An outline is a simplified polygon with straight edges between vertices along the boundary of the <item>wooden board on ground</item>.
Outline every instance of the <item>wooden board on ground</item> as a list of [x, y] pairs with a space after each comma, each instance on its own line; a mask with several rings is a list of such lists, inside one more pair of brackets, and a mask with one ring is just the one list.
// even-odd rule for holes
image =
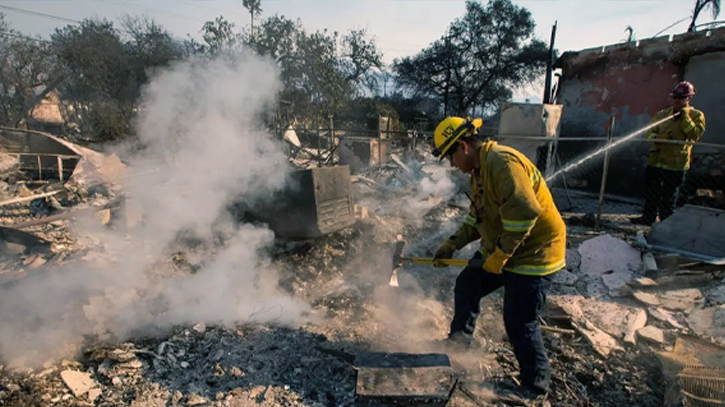
[[356, 395], [358, 405], [365, 406], [445, 406], [450, 398], [455, 382], [449, 358], [444, 354], [368, 353], [356, 355], [355, 364], [357, 372]]
[[715, 258], [725, 258], [725, 211], [705, 207], [686, 205], [679, 209], [670, 217], [663, 221], [653, 225], [647, 238], [648, 243]]

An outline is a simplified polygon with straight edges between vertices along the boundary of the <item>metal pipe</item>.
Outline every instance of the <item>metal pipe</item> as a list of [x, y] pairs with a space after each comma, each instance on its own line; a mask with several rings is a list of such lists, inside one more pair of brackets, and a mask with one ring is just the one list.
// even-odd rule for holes
[[609, 124], [607, 149], [605, 151], [604, 163], [602, 173], [602, 178], [599, 197], [598, 204], [597, 214], [595, 220], [595, 230], [598, 231], [599, 229], [606, 185], [608, 176], [608, 172], [610, 160], [610, 155], [612, 142], [615, 122], [615, 117], [611, 115]]
[[675, 248], [642, 242], [637, 241], [632, 245], [648, 250], [676, 254], [681, 255], [686, 258], [698, 261], [706, 264], [715, 265], [725, 265], [725, 257], [721, 258], [716, 258]]
[[[506, 138], [530, 140], [569, 142], [604, 141], [608, 141], [610, 137], [604, 136], [596, 136], [592, 137], [582, 136], [569, 137], [560, 135], [551, 137], [543, 136], [537, 136], [517, 135], [511, 134], [509, 135], [496, 135], [497, 139]], [[349, 128], [335, 128], [334, 131], [343, 133], [350, 132], [378, 134], [376, 133], [408, 135], [406, 132], [387, 130], [379, 130], [381, 131]], [[691, 144], [698, 147], [706, 147], [721, 148], [725, 149], [725, 144], [708, 143], [698, 142], [695, 143], [681, 140], [662, 140], [658, 139], [657, 143], [674, 144]], [[422, 136], [432, 136], [433, 132], [417, 132]], [[291, 128], [292, 130], [309, 131], [311, 129], [302, 128]], [[632, 141], [646, 142], [649, 140], [641, 139], [636, 139]], [[613, 143], [623, 138], [621, 137], [615, 137]], [[322, 132], [328, 131], [331, 129], [320, 128]], [[349, 138], [355, 136], [347, 136]]]
[[556, 35], [557, 23], [556, 21], [552, 27], [549, 46], [549, 56], [547, 62], [545, 80], [543, 103], [546, 104], [550, 104], [552, 98], [551, 85], [553, 73], [554, 55], [554, 47]]

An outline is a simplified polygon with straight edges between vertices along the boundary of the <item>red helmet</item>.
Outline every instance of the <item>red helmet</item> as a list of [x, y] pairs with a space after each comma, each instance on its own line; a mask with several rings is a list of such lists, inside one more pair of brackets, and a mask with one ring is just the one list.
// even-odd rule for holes
[[688, 81], [682, 81], [675, 86], [671, 93], [671, 96], [684, 98], [685, 97], [690, 97], [696, 94], [694, 85]]

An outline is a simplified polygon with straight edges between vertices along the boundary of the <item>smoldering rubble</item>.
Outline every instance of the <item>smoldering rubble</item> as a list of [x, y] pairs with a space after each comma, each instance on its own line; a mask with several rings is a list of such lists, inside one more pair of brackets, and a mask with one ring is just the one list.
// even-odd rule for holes
[[[132, 154], [118, 150], [126, 166], [120, 189], [78, 178], [41, 183], [3, 174], [2, 195], [2, 220], [5, 225], [0, 294], [0, 404], [16, 406], [245, 406], [249, 405], [344, 406], [356, 404], [355, 355], [364, 352], [443, 353], [434, 341], [447, 335], [456, 270], [407, 264], [400, 272], [398, 288], [389, 287], [393, 242], [406, 239], [409, 255], [430, 257], [439, 243], [455, 230], [467, 213], [466, 180], [430, 156], [424, 149], [395, 151], [396, 160], [367, 167], [352, 176], [356, 222], [351, 226], [317, 239], [287, 240], [278, 237], [263, 223], [239, 223], [227, 210], [230, 197], [265, 200], [284, 187], [295, 164], [256, 120], [273, 99], [278, 83], [273, 66], [255, 58], [218, 61], [187, 61], [157, 75], [148, 87], [137, 126], [144, 148]], [[612, 229], [598, 233], [576, 223], [580, 214], [565, 213], [569, 230], [568, 268], [557, 274], [542, 325], [553, 368], [552, 392], [547, 402], [556, 406], [658, 406], [676, 401], [678, 380], [659, 361], [682, 358], [683, 334], [693, 334], [713, 348], [722, 339], [713, 327], [721, 302], [721, 271], [633, 248], [637, 230]], [[475, 348], [449, 354], [459, 385], [448, 406], [526, 405], [514, 396], [516, 363], [502, 323], [502, 295], [498, 291], [482, 301]], [[472, 243], [458, 255], [468, 257], [476, 249]]]

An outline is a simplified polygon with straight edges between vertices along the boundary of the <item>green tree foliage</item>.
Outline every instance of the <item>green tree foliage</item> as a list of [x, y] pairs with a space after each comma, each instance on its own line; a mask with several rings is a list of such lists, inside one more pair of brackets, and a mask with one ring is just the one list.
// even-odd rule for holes
[[146, 83], [149, 79], [147, 75], [155, 69], [166, 66], [172, 61], [181, 59], [183, 55], [183, 45], [173, 39], [171, 34], [153, 20], [138, 17], [126, 16], [122, 21], [123, 30], [130, 38], [125, 44], [127, 53], [137, 82]]
[[512, 96], [512, 89], [532, 81], [543, 73], [549, 56], [547, 44], [533, 37], [535, 24], [529, 11], [515, 5], [509, 0], [492, 0], [484, 5], [476, 1], [466, 1], [466, 14], [452, 23], [444, 36], [414, 56], [395, 60], [393, 70], [401, 87], [416, 94], [435, 97], [441, 101], [445, 113], [464, 115], [476, 107], [489, 108]]
[[0, 12], [0, 124], [7, 124], [18, 116], [34, 100], [36, 95], [45, 88], [47, 84], [59, 75], [60, 71], [50, 47], [49, 43], [38, 38], [30, 38], [15, 30], [10, 28], [6, 22], [4, 15]]
[[253, 39], [254, 35], [254, 18], [262, 14], [261, 0], [242, 0], [243, 6], [250, 14], [250, 35]]
[[696, 0], [695, 8], [694, 9], [691, 22], [688, 28], [688, 32], [692, 32], [695, 31], [696, 25], [696, 21], [701, 13], [705, 8], [709, 6], [712, 12], [713, 18], [717, 18], [720, 12], [721, 8], [721, 0]]
[[206, 22], [202, 28], [202, 37], [206, 44], [201, 47], [200, 52], [213, 56], [218, 54], [223, 51], [233, 50], [242, 44], [243, 37], [234, 30], [235, 25], [221, 16], [212, 21]]
[[63, 65], [71, 75], [60, 88], [62, 97], [74, 105], [74, 112], [84, 134], [95, 139], [108, 140], [133, 134], [131, 123], [138, 102], [141, 86], [148, 81], [147, 73], [151, 69], [161, 67], [182, 56], [182, 47], [171, 38], [170, 34], [152, 21], [140, 19], [127, 18], [124, 23], [126, 29], [122, 31], [125, 37], [107, 20], [85, 20], [78, 25], [70, 25], [56, 31], [52, 36], [53, 50]]
[[305, 30], [299, 21], [293, 21], [279, 15], [275, 15], [260, 22], [251, 47], [258, 54], [276, 61], [279, 67], [284, 87], [280, 95], [281, 99], [291, 103], [293, 117], [323, 120], [330, 113], [343, 108], [361, 92], [362, 86], [374, 79], [373, 70], [382, 68], [382, 56], [374, 41], [365, 30], [353, 30], [341, 37], [337, 32], [319, 31], [310, 33]]

